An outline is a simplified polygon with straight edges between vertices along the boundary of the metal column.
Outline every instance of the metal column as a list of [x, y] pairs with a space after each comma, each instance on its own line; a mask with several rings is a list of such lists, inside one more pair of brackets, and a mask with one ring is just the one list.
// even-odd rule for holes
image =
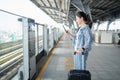
[[49, 41], [49, 28], [48, 30], [46, 25], [44, 25], [43, 30], [43, 46], [44, 54], [47, 55], [48, 55], [48, 51]]
[[19, 80], [31, 80], [35, 74], [36, 72], [36, 65], [35, 50], [35, 31], [34, 26], [35, 28], [34, 24], [34, 20], [33, 19], [23, 18], [22, 17], [23, 27], [23, 66], [21, 67], [20, 68], [18, 72]]

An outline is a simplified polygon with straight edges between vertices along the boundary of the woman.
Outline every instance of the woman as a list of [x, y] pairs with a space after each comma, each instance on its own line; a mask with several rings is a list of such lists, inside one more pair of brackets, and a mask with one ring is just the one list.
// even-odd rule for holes
[[82, 54], [84, 51], [84, 69], [86, 69], [86, 62], [89, 52], [91, 49], [92, 35], [92, 33], [88, 24], [86, 23], [88, 23], [88, 19], [86, 14], [83, 12], [77, 12], [76, 17], [76, 22], [78, 23], [79, 27], [79, 28], [76, 34], [72, 34], [71, 32], [67, 31], [65, 32], [68, 34], [73, 37], [74, 43], [75, 53], [77, 54], [74, 55], [74, 59], [75, 69], [82, 69]]

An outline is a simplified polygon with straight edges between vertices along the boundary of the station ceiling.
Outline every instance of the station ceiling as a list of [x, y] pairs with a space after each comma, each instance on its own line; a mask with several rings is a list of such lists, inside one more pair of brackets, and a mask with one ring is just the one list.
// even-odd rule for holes
[[[93, 20], [94, 20], [106, 15], [107, 15], [116, 11], [119, 11], [120, 9], [120, 0], [31, 0], [35, 5], [41, 9], [48, 15], [57, 22], [60, 23], [62, 23], [64, 21], [68, 21], [70, 16], [72, 18], [70, 14], [71, 14], [71, 12], [75, 13], [78, 9], [79, 10], [83, 11], [87, 13], [89, 11], [86, 11], [85, 5], [88, 5], [90, 9], [89, 15], [90, 13]], [[73, 19], [74, 21], [74, 18]]]

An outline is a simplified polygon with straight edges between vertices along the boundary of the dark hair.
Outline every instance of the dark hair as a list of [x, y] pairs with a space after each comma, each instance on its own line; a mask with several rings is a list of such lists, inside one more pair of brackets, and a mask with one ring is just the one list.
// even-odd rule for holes
[[87, 25], [88, 23], [90, 30], [92, 27], [92, 20], [91, 20], [89, 15], [83, 12], [79, 11], [76, 13], [76, 16], [80, 18], [83, 17], [83, 19], [86, 23]]
[[76, 13], [76, 16], [80, 18], [83, 17], [83, 19], [86, 23], [87, 21], [87, 17], [85, 13], [84, 12], [80, 12], [80, 11]]
[[88, 23], [90, 30], [92, 27], [92, 23], [93, 23], [88, 13], [87, 15], [86, 15], [88, 20], [87, 21], [87, 25]]

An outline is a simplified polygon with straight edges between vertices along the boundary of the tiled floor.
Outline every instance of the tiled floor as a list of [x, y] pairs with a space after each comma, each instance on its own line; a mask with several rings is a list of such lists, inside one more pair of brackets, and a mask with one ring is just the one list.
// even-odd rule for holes
[[[95, 45], [93, 43], [92, 50], [89, 55], [88, 58], [87, 65], [87, 69], [91, 72], [92, 78], [92, 80], [120, 80], [120, 48], [113, 46], [115, 45], [110, 46], [106, 45], [102, 46], [99, 46], [99, 44]], [[63, 36], [58, 45], [56, 49], [52, 59], [49, 64], [46, 70], [43, 75], [41, 80], [67, 80], [68, 71], [73, 68], [73, 51], [74, 51], [69, 38], [66, 38], [66, 36]]]

